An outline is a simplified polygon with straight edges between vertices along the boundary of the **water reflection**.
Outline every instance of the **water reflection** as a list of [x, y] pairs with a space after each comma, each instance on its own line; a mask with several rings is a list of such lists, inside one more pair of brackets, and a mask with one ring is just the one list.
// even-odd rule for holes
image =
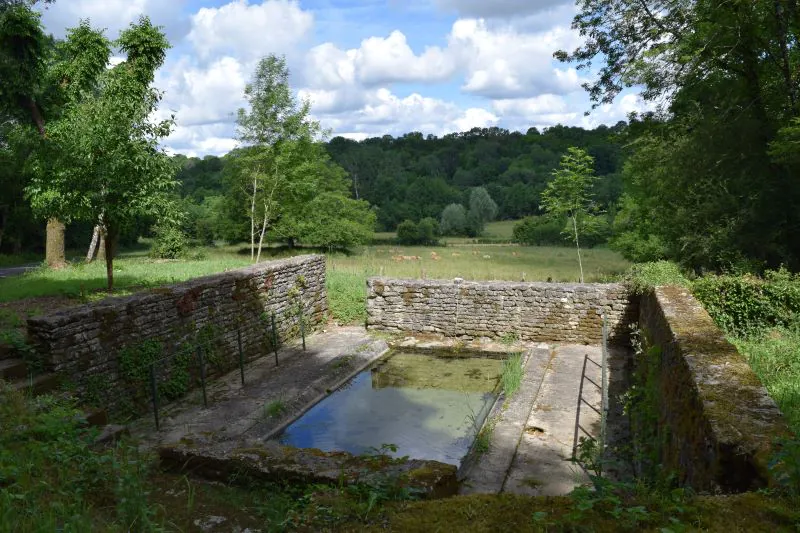
[[399, 448], [395, 455], [434, 460], [459, 465], [475, 436], [475, 425], [479, 427], [492, 405], [502, 361], [482, 358], [446, 358], [429, 355], [396, 353], [373, 371], [367, 370], [315, 406], [291, 425], [279, 438], [282, 443], [297, 447], [312, 447], [328, 451], [341, 450], [357, 454], [390, 442]]

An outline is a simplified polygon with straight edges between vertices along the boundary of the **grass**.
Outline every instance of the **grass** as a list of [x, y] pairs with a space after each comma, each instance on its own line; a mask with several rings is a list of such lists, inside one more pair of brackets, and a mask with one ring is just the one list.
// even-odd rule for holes
[[738, 338], [730, 339], [747, 360], [780, 408], [790, 426], [796, 434], [800, 435], [800, 325], [793, 328], [779, 328], [760, 336], [746, 339]]
[[330, 311], [335, 320], [343, 324], [365, 323], [366, 315], [365, 301], [366, 297], [366, 276], [361, 274], [331, 270], [327, 272], [326, 286], [328, 294]]
[[[473, 280], [577, 281], [578, 273], [575, 251], [570, 248], [477, 245], [446, 247], [400, 247], [386, 245], [362, 247], [349, 254], [341, 253], [328, 254], [328, 273], [327, 284], [332, 317], [341, 324], [363, 324], [365, 315], [366, 277], [379, 275], [402, 278], [451, 279], [457, 277]], [[249, 250], [244, 246], [233, 245], [195, 249], [195, 259], [167, 261], [148, 259], [146, 247], [121, 254], [114, 262], [116, 296], [123, 296], [133, 292], [250, 265]], [[0, 302], [9, 302], [26, 298], [50, 296], [62, 297], [78, 303], [96, 300], [107, 296], [103, 290], [106, 286], [105, 265], [97, 262], [88, 265], [77, 262], [61, 270], [36, 269], [24, 275], [0, 279]], [[626, 270], [630, 264], [615, 253], [605, 249], [590, 249], [583, 253], [587, 281], [601, 281], [614, 278]], [[310, 252], [303, 249], [289, 250], [272, 248], [267, 250], [267, 260]]]
[[265, 417], [271, 418], [275, 418], [279, 417], [284, 414], [287, 410], [287, 406], [285, 402], [282, 398], [278, 398], [280, 399], [273, 400], [266, 404], [264, 408], [264, 413]]
[[[548, 281], [561, 282], [573, 282], [578, 280], [579, 274], [576, 252], [571, 248], [479, 245], [469, 246], [437, 247], [372, 246], [363, 248], [354, 254], [329, 254], [328, 259], [328, 272], [344, 272], [363, 276], [381, 276], [417, 279], [451, 279], [458, 277], [469, 280]], [[620, 275], [631, 265], [618, 254], [607, 249], [597, 248], [582, 251], [586, 281], [604, 281]]]
[[523, 375], [522, 358], [522, 353], [516, 353], [510, 355], [503, 363], [501, 373], [501, 382], [506, 398], [513, 396], [519, 389], [521, 385]]

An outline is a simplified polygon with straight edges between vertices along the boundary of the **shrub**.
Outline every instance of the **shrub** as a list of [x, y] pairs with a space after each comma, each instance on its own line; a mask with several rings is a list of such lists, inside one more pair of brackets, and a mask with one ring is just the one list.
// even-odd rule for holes
[[687, 287], [690, 285], [690, 281], [684, 275], [681, 269], [677, 264], [667, 261], [659, 261], [655, 262], [636, 264], [631, 267], [625, 275], [623, 280], [635, 294], [641, 294], [651, 289], [656, 286], [665, 285], [677, 285]]
[[188, 248], [188, 241], [187, 237], [178, 227], [170, 225], [158, 225], [153, 228], [155, 238], [150, 253], [151, 258], [174, 259], [183, 257], [187, 254]]
[[750, 275], [732, 276], [734, 275], [707, 276], [695, 281], [692, 286], [693, 292], [722, 329], [728, 333], [741, 336], [756, 334], [770, 328], [778, 326], [790, 326], [800, 321], [800, 276], [782, 269], [777, 271], [766, 271], [763, 279]]
[[418, 243], [425, 245], [433, 245], [437, 243], [437, 239], [439, 232], [439, 224], [434, 218], [428, 217], [422, 219], [417, 226], [418, 232]]
[[441, 219], [440, 231], [442, 235], [463, 235], [466, 229], [467, 219], [466, 210], [463, 205], [453, 203], [448, 205], [442, 212]]
[[417, 244], [419, 232], [417, 224], [410, 220], [406, 220], [397, 225], [397, 238], [399, 243], [407, 245]]
[[520, 244], [541, 246], [546, 245], [564, 245], [565, 239], [561, 232], [564, 226], [563, 222], [559, 219], [555, 219], [551, 217], [537, 216], [532, 216], [524, 219], [513, 227], [513, 241]]

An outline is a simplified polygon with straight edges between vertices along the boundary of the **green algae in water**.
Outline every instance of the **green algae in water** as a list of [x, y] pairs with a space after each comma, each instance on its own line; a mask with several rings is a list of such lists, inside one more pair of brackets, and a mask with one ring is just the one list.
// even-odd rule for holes
[[278, 438], [283, 444], [301, 448], [318, 448], [325, 451], [345, 451], [356, 454], [364, 453], [387, 444], [397, 445], [397, 452], [392, 455], [434, 460], [459, 466], [496, 398], [495, 392], [503, 362], [497, 359], [440, 357], [424, 354], [396, 353], [374, 369], [364, 371], [315, 406], [287, 428]]

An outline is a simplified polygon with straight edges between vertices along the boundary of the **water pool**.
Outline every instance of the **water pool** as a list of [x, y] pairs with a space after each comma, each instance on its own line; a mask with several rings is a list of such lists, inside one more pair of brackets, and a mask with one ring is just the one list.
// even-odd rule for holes
[[410, 353], [394, 353], [373, 367], [362, 372], [316, 405], [289, 426], [277, 438], [283, 444], [301, 448], [316, 448], [326, 451], [344, 451], [358, 455], [389, 443], [398, 447], [393, 455], [432, 460], [458, 465], [466, 454], [495, 399], [502, 361], [488, 358], [460, 358]]

